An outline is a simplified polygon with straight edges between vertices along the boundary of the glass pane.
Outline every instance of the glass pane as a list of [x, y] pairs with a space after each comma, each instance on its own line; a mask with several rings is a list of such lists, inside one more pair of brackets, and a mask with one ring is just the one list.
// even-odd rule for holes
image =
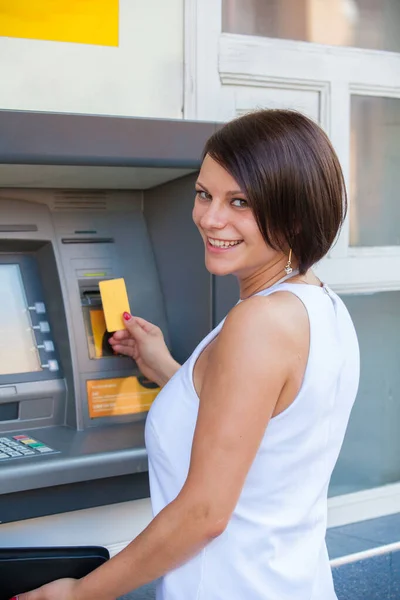
[[400, 245], [400, 204], [398, 198], [400, 186], [400, 99], [353, 95], [351, 101], [351, 165], [350, 188], [350, 245], [355, 246], [383, 246]]
[[224, 32], [304, 41], [341, 46], [348, 46], [400, 52], [400, 0], [223, 0], [222, 27]]
[[342, 297], [353, 319], [359, 339], [361, 358], [361, 374], [359, 391], [351, 416], [342, 450], [331, 480], [330, 495], [334, 496], [358, 491], [400, 481], [400, 351], [400, 291], [375, 293], [370, 295], [348, 295]]
[[34, 372], [42, 370], [36, 346], [19, 266], [2, 264], [0, 268], [0, 288], [1, 292], [0, 301], [0, 375]]

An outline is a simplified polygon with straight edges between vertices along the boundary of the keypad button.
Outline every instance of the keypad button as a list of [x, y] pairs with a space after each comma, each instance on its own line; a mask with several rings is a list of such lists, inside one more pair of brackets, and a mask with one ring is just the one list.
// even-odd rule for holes
[[11, 438], [4, 437], [0, 438], [0, 459], [21, 458], [28, 456], [39, 456], [43, 454], [55, 452], [54, 450], [42, 442], [30, 437], [26, 435], [18, 435]]

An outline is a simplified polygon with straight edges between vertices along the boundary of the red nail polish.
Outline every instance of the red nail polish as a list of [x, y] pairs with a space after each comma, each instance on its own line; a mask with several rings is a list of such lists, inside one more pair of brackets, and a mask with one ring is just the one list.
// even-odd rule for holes
[[124, 320], [128, 321], [129, 319], [130, 321], [131, 317], [130, 313], [126, 312], [124, 312], [123, 315]]

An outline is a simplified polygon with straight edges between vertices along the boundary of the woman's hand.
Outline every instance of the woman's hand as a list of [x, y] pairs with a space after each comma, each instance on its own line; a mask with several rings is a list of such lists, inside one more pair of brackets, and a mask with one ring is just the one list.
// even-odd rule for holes
[[161, 386], [165, 385], [175, 372], [179, 369], [180, 365], [173, 359], [165, 343], [163, 334], [160, 328], [153, 324], [139, 317], [133, 317], [128, 313], [124, 313], [125, 330], [115, 332], [109, 341], [115, 352], [129, 356], [135, 360], [141, 372], [150, 380], [155, 382]]
[[77, 600], [77, 596], [76, 592], [78, 581], [77, 579], [61, 579], [45, 585], [33, 591], [27, 593], [21, 594], [17, 596], [18, 600]]

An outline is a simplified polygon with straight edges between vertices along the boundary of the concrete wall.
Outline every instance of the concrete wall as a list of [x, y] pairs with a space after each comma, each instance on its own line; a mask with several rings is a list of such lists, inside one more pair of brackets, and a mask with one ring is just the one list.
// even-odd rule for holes
[[0, 109], [47, 111], [169, 118], [181, 118], [183, 99], [183, 0], [119, 0], [119, 46], [115, 47], [4, 37], [0, 37]]

